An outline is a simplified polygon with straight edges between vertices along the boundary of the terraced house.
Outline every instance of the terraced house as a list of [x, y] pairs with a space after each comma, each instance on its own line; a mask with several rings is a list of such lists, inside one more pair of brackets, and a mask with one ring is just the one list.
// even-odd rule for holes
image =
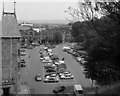
[[16, 17], [15, 12], [12, 13], [8, 12], [4, 12], [3, 10], [2, 19], [2, 31], [1, 29], [2, 33], [0, 35], [0, 41], [1, 45], [0, 50], [1, 50], [0, 54], [1, 58], [2, 76], [2, 81], [1, 85], [0, 85], [3, 90], [3, 92], [5, 96], [9, 96], [10, 88], [13, 87], [15, 93], [16, 92], [17, 92], [18, 83], [19, 79], [18, 74], [20, 70], [19, 67], [19, 54], [20, 44], [20, 40], [21, 36], [19, 31]]

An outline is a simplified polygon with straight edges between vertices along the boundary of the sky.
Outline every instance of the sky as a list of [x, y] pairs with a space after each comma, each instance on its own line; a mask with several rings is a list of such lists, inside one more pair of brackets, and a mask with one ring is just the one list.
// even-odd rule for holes
[[[78, 0], [28, 0], [30, 1], [26, 0], [4, 0], [5, 4], [4, 2], [4, 7], [5, 11], [9, 12], [13, 12], [13, 4], [12, 2], [16, 1], [16, 11], [17, 19], [20, 20], [66, 20], [66, 18], [64, 18], [68, 16], [69, 15], [64, 12], [65, 11], [67, 10], [69, 6], [71, 6], [75, 8], [77, 5]], [[3, 0], [0, 0], [1, 1], [0, 4], [0, 20], [1, 18], [2, 12], [3, 6], [2, 8], [3, 2], [2, 4]]]

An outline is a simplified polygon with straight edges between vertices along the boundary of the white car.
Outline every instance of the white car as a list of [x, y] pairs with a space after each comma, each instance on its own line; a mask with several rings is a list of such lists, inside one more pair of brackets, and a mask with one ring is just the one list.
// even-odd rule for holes
[[69, 46], [64, 46], [62, 50], [65, 51], [71, 49]]
[[67, 70], [62, 73], [66, 74], [70, 74], [70, 71]]
[[49, 52], [50, 52], [54, 51], [51, 49], [46, 50]]
[[55, 65], [60, 65], [62, 63], [55, 61], [57, 62], [54, 62]]
[[44, 59], [46, 60], [50, 60], [50, 57], [49, 56], [45, 56]]
[[80, 62], [82, 58], [80, 57], [78, 57], [76, 58], [78, 62]]
[[82, 63], [83, 64], [87, 63], [88, 62], [84, 60], [80, 62]]
[[74, 76], [70, 74], [71, 75], [64, 75], [66, 74], [62, 75], [61, 74], [60, 79], [73, 79], [74, 77]]
[[44, 58], [42, 57], [40, 57], [40, 60], [44, 60]]
[[72, 76], [72, 74], [70, 73], [59, 73], [59, 76], [65, 75]]
[[22, 55], [20, 56], [25, 56], [27, 54], [24, 52], [19, 53]]
[[36, 82], [37, 81], [41, 81], [42, 79], [40, 74], [37, 74], [35, 77]]
[[52, 56], [53, 54], [54, 53], [48, 52], [49, 56]]
[[59, 82], [59, 79], [56, 77], [48, 77], [44, 79], [44, 82]]
[[57, 66], [55, 64], [49, 63], [45, 63], [44, 66], [46, 68], [55, 68]]
[[52, 63], [52, 60], [42, 60], [42, 63]]
[[45, 50], [49, 48], [48, 47], [44, 47]]
[[51, 74], [45, 77], [46, 78], [58, 78], [58, 75], [54, 73], [52, 74]]
[[49, 75], [52, 77], [57, 77], [58, 79], [58, 75], [53, 73], [54, 74]]
[[65, 62], [61, 60], [62, 61], [57, 61], [61, 64], [65, 63]]
[[84, 58], [82, 57], [78, 57], [76, 58], [78, 62], [80, 62], [84, 61]]

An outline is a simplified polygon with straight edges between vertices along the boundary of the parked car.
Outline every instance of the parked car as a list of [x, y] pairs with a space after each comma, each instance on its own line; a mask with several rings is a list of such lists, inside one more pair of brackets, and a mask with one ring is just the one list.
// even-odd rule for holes
[[74, 76], [70, 74], [62, 74], [64, 75], [60, 75], [60, 79], [73, 79]]
[[52, 63], [52, 60], [42, 60], [42, 63]]
[[65, 86], [59, 86], [59, 87], [54, 89], [53, 92], [53, 93], [57, 93], [61, 92], [65, 90]]
[[61, 63], [59, 64], [64, 64], [66, 62], [63, 60], [57, 62]]
[[58, 78], [58, 75], [55, 73], [51, 73], [53, 74], [45, 75], [45, 78]]
[[68, 54], [72, 54], [73, 53], [73, 49], [71, 49], [67, 51]]
[[44, 51], [45, 49], [47, 52], [48, 47], [44, 47]]
[[49, 69], [47, 69], [46, 72], [55, 72], [57, 71], [51, 68]]
[[48, 73], [50, 74], [45, 74], [44, 77], [50, 76], [53, 77], [57, 77], [59, 76], [55, 73]]
[[44, 52], [41, 50], [39, 50], [39, 53], [42, 54]]
[[43, 61], [45, 59], [43, 57], [39, 57], [41, 58], [39, 59]]
[[80, 57], [76, 57], [76, 59], [79, 63], [80, 62], [82, 58]]
[[37, 81], [41, 81], [42, 79], [40, 74], [37, 74], [35, 77], [36, 82]]
[[24, 58], [20, 58], [20, 62], [22, 63], [26, 63], [25, 62]]
[[49, 76], [53, 77], [58, 77], [58, 75], [54, 73]]
[[22, 55], [20, 56], [25, 56], [27, 54], [24, 52], [19, 53]]
[[10, 78], [2, 80], [2, 85], [11, 85], [15, 84], [15, 82], [13, 78]]
[[22, 66], [20, 67], [24, 67], [27, 66], [23, 63], [19, 64]]
[[74, 52], [73, 56], [77, 57], [80, 56], [80, 53], [76, 52]]
[[54, 51], [51, 49], [46, 50], [49, 52], [50, 52]]
[[52, 65], [45, 64], [44, 67], [46, 69], [51, 68], [53, 69], [57, 66], [54, 64], [50, 64]]
[[50, 78], [46, 78], [45, 77], [44, 82], [59, 82], [59, 79], [56, 77], [48, 77]]
[[40, 45], [36, 42], [34, 43], [33, 41], [32, 45], [34, 46], [38, 46]]
[[20, 52], [25, 52], [25, 49], [20, 49]]
[[27, 48], [27, 44], [23, 44], [25, 45], [21, 45], [21, 48]]
[[82, 60], [81, 63], [83, 65], [88, 62], [84, 60]]
[[71, 49], [70, 46], [64, 46], [62, 50], [65, 51]]

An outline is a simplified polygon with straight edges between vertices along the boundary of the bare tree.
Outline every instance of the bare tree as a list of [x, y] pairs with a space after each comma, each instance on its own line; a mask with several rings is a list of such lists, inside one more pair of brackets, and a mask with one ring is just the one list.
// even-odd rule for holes
[[70, 14], [70, 15], [72, 18], [74, 22], [79, 21], [89, 21], [99, 17], [100, 13], [97, 13], [100, 11], [96, 10], [96, 6], [94, 5], [97, 5], [93, 2], [90, 1], [92, 0], [85, 0], [82, 2], [78, 2], [78, 8], [77, 9], [70, 7], [69, 7], [67, 11], [64, 11], [69, 14]]

